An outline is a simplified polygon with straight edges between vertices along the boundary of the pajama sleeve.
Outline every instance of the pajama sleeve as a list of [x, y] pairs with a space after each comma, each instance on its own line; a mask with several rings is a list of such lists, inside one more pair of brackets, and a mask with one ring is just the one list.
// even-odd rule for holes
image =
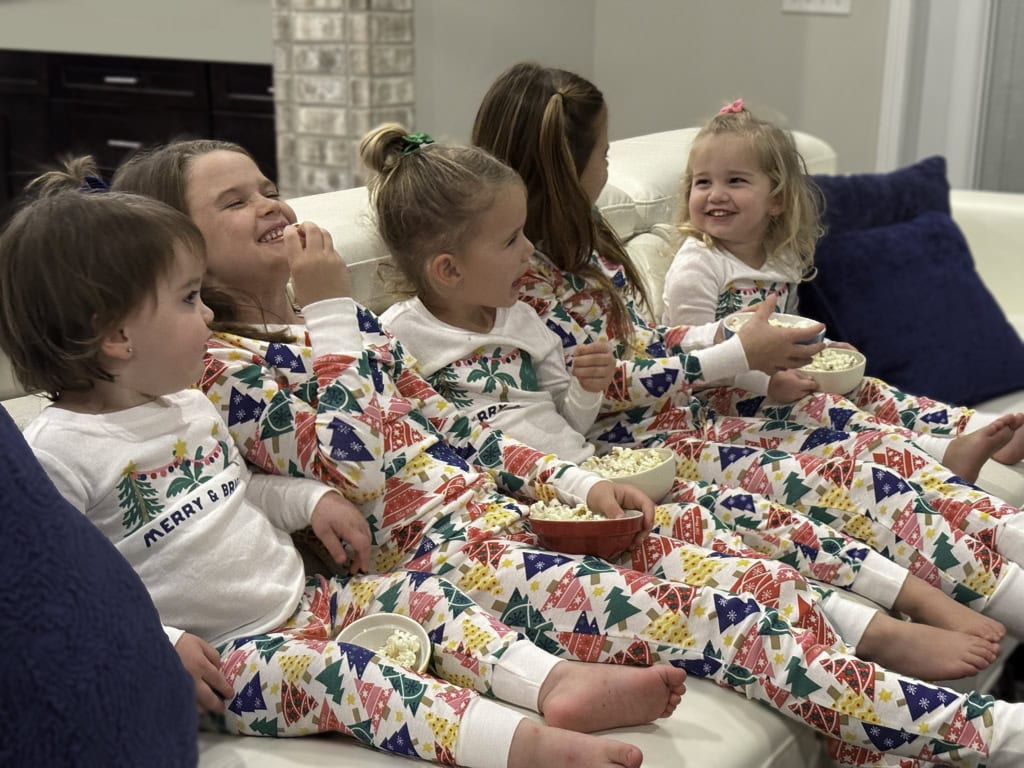
[[[207, 369], [202, 385], [210, 399], [220, 404], [235, 444], [241, 445], [246, 459], [268, 472], [316, 478], [338, 488], [357, 503], [383, 494], [392, 461], [409, 459], [385, 448], [385, 433], [407, 427], [425, 435], [418, 450], [430, 450], [430, 445], [447, 443], [464, 460], [489, 471], [503, 488], [536, 499], [540, 483], [552, 485], [567, 502], [583, 499], [600, 477], [523, 445], [486, 426], [474, 423], [441, 397], [415, 370], [415, 361], [405, 353], [399, 342], [383, 332], [375, 315], [349, 299], [332, 299], [307, 306], [304, 310], [308, 331], [307, 344], [260, 343], [226, 335], [208, 348]], [[231, 404], [246, 403], [245, 414]]]
[[[634, 335], [631, 348], [617, 340], [618, 368], [602, 405], [603, 412], [617, 412], [639, 405], [655, 404], [678, 392], [689, 393], [691, 385], [729, 378], [749, 369], [742, 344], [736, 336], [722, 343], [703, 349], [686, 352], [683, 339], [691, 332], [689, 328], [656, 326], [634, 321]], [[566, 357], [570, 359], [575, 346], [590, 341], [609, 341], [606, 309], [599, 300], [599, 292], [569, 282], [553, 269], [532, 269], [525, 284], [522, 299], [532, 305], [551, 330], [560, 337]]]

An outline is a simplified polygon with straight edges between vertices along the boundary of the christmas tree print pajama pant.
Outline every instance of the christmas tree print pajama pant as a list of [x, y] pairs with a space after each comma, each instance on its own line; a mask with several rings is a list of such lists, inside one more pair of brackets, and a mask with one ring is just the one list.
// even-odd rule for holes
[[[510, 648], [530, 643], [473, 604], [469, 598], [446, 581], [424, 573], [398, 572], [385, 575], [310, 579], [294, 615], [277, 630], [228, 642], [217, 649], [222, 658], [221, 670], [236, 692], [215, 727], [233, 733], [282, 737], [336, 731], [353, 737], [369, 747], [454, 766], [456, 749], [467, 708], [483, 695], [492, 696], [494, 671]], [[431, 675], [420, 675], [389, 661], [375, 650], [333, 640], [339, 631], [358, 617], [383, 612], [402, 612], [424, 626], [432, 642]], [[488, 748], [495, 753], [495, 765], [504, 766], [508, 754], [501, 754], [501, 738], [488, 735]], [[527, 692], [515, 703], [536, 708]], [[515, 728], [520, 715], [509, 718], [509, 728]], [[549, 670], [541, 665], [538, 674], [543, 678]]]
[[[670, 549], [654, 535], [641, 551], [620, 557], [621, 567], [593, 557], [548, 552], [530, 544], [530, 537], [487, 539], [482, 531], [470, 529], [465, 540], [425, 537], [409, 567], [436, 571], [507, 625], [520, 629], [539, 646], [559, 656], [587, 661], [638, 664], [668, 662], [762, 702], [844, 744], [833, 748], [846, 765], [878, 765], [888, 752], [919, 760], [981, 766], [991, 733], [991, 698], [926, 684], [858, 659], [844, 648], [814, 604], [799, 598], [795, 603], [801, 615], [787, 616], [760, 603], [757, 596], [772, 601], [771, 589], [786, 589], [776, 581], [780, 562], [752, 561], [739, 581], [728, 582], [731, 571], [715, 563], [715, 552], [689, 562], [686, 548]], [[509, 517], [506, 528], [521, 511], [514, 502], [495, 495], [487, 518], [493, 525], [498, 516], [492, 504], [504, 504]], [[704, 568], [709, 576], [700, 588], [671, 579], [675, 573], [698, 577]]]

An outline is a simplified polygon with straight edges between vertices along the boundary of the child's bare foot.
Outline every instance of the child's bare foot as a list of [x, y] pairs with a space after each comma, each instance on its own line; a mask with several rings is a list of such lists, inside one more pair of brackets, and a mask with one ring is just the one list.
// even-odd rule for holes
[[[996, 458], [1007, 449], [1019, 431], [1022, 421], [1018, 418], [1021, 414], [1011, 414], [1002, 417], [985, 426], [970, 433], [952, 439], [945, 452], [943, 464], [962, 479], [972, 483], [976, 481], [982, 467], [989, 458]], [[1024, 450], [1024, 434], [1021, 434], [1021, 449]]]
[[1024, 428], [1024, 413], [1015, 413], [1001, 417], [1000, 421], [1004, 419], [1014, 419], [1015, 426], [1006, 425], [1014, 431], [1011, 439], [1004, 447], [994, 453], [992, 458], [1003, 464], [1012, 465], [1024, 460]]
[[670, 665], [662, 664], [649, 667], [632, 667], [608, 664], [587, 664], [565, 661], [555, 665], [542, 686], [538, 698], [538, 708], [548, 725], [583, 732], [591, 732], [610, 728], [642, 724], [671, 715], [685, 692], [686, 671]]
[[856, 650], [858, 656], [900, 673], [924, 680], [950, 680], [972, 675], [988, 666], [998, 655], [998, 645], [977, 636], [900, 620], [879, 611], [870, 622]]
[[908, 616], [915, 622], [953, 631], [962, 632], [996, 643], [1000, 642], [1006, 634], [1006, 627], [997, 620], [982, 615], [955, 600], [918, 577], [909, 575], [903, 585], [893, 606], [898, 611]]
[[507, 766], [513, 768], [639, 768], [643, 761], [643, 754], [639, 748], [619, 741], [551, 727], [528, 718], [521, 721], [513, 736]]

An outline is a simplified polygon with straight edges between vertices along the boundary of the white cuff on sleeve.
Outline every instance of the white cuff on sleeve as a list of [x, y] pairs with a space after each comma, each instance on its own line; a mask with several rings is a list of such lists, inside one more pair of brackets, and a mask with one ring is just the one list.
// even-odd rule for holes
[[891, 609], [902, 587], [909, 575], [909, 571], [903, 566], [889, 560], [875, 551], [869, 550], [867, 556], [862, 563], [854, 582], [856, 593], [869, 599], [887, 609]]
[[315, 355], [330, 354], [356, 354], [362, 351], [362, 339], [358, 328], [357, 317], [358, 306], [352, 298], [335, 298], [315, 302], [304, 307], [303, 311], [306, 327], [309, 333]]
[[734, 336], [725, 341], [706, 349], [697, 351], [693, 353], [700, 360], [703, 380], [707, 382], [714, 382], [730, 379], [741, 373], [749, 371], [749, 365], [739, 336]]
[[540, 689], [550, 672], [561, 660], [553, 655], [542, 650], [527, 640], [520, 640], [505, 651], [494, 665], [492, 685], [494, 695], [498, 699], [539, 713], [538, 701]]
[[477, 696], [468, 704], [459, 725], [455, 749], [455, 759], [457, 764], [469, 768], [507, 768], [513, 736], [525, 716], [482, 696]]
[[851, 649], [855, 649], [860, 642], [867, 627], [870, 622], [879, 611], [876, 607], [869, 606], [857, 601], [854, 597], [840, 590], [832, 590], [820, 603], [821, 608], [830, 620], [843, 641]]

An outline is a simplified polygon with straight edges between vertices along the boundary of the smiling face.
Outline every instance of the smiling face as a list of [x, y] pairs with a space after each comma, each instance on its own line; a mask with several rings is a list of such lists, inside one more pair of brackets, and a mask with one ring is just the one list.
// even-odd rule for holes
[[781, 203], [771, 194], [772, 183], [761, 167], [755, 152], [747, 140], [739, 136], [713, 135], [700, 138], [691, 148], [690, 159], [691, 179], [688, 207], [690, 222], [697, 229], [709, 235], [738, 258], [750, 265], [759, 268], [765, 261], [764, 241], [771, 217], [781, 212]]
[[258, 296], [273, 286], [283, 286], [289, 277], [290, 269], [282, 237], [284, 227], [297, 219], [293, 210], [280, 199], [276, 186], [261, 173], [254, 161], [244, 154], [226, 150], [217, 150], [195, 158], [187, 169], [185, 198], [189, 214], [203, 235], [207, 251], [207, 279], [210, 284], [233, 288]]
[[519, 299], [519, 286], [534, 251], [533, 245], [523, 232], [527, 215], [525, 190], [520, 183], [502, 185], [497, 191], [490, 207], [480, 215], [470, 231], [470, 236], [457, 253], [450, 255], [457, 274], [449, 290], [440, 292], [448, 305], [437, 316], [455, 326], [488, 330], [496, 308], [510, 307]]
[[203, 374], [206, 343], [210, 336], [208, 325], [214, 315], [202, 301], [199, 294], [204, 269], [202, 260], [183, 246], [176, 244], [174, 264], [169, 273], [159, 279], [155, 293], [121, 323], [119, 331], [131, 349], [129, 360], [118, 377], [128, 387], [145, 396], [156, 396], [181, 390], [194, 385]]

